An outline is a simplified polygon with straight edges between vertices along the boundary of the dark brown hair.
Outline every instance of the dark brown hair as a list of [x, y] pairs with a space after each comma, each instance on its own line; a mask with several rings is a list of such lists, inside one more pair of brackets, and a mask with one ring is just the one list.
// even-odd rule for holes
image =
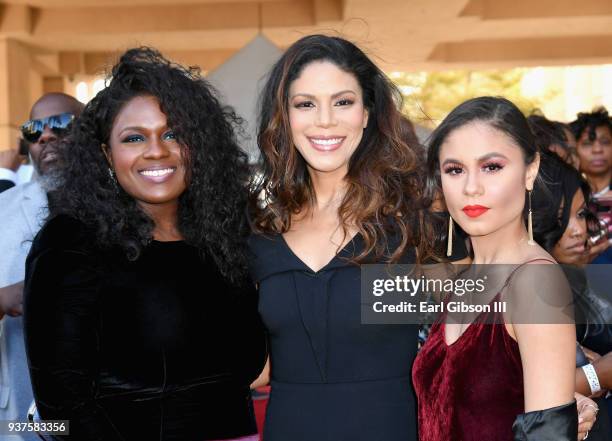
[[[311, 62], [326, 61], [355, 76], [363, 92], [364, 104], [370, 115], [360, 143], [350, 159], [346, 178], [347, 190], [339, 209], [341, 225], [346, 235], [349, 225], [354, 225], [362, 236], [365, 245], [362, 253], [354, 258], [355, 262], [382, 260], [396, 262], [411, 245], [417, 247], [417, 256], [421, 259], [431, 255], [431, 223], [425, 219], [426, 215], [422, 201], [424, 160], [422, 148], [414, 142], [410, 123], [400, 112], [402, 99], [399, 90], [372, 61], [354, 44], [342, 38], [319, 35], [303, 37], [292, 45], [272, 68], [260, 99], [260, 121], [258, 135], [258, 144], [261, 154], [261, 174], [254, 185], [251, 201], [251, 216], [253, 230], [258, 233], [284, 233], [290, 229], [293, 216], [314, 203], [314, 192], [305, 161], [296, 149], [292, 140], [288, 114], [288, 91], [291, 84]], [[399, 235], [399, 244], [389, 245], [389, 234]]]
[[[499, 131], [511, 139], [521, 150], [525, 165], [529, 165], [535, 161], [539, 151], [535, 138], [525, 117], [517, 106], [510, 101], [502, 97], [483, 96], [470, 99], [455, 107], [436, 129], [432, 133], [428, 139], [427, 180], [427, 187], [424, 197], [430, 201], [434, 200], [442, 194], [442, 190], [439, 155], [442, 146], [448, 138], [455, 130], [475, 122], [482, 122]], [[547, 195], [547, 189], [540, 175], [535, 178], [533, 193]], [[442, 242], [447, 240], [448, 223], [450, 218], [446, 216], [446, 226], [440, 233], [439, 238]], [[523, 217], [527, 220], [528, 206], [527, 200], [528, 195], [526, 190]], [[534, 211], [534, 225], [540, 222], [538, 213]]]

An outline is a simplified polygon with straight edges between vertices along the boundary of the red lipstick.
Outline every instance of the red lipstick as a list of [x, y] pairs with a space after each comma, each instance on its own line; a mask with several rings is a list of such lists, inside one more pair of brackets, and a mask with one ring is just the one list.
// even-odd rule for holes
[[468, 205], [464, 207], [463, 208], [464, 213], [470, 217], [474, 218], [478, 217], [487, 211], [490, 208], [478, 205]]

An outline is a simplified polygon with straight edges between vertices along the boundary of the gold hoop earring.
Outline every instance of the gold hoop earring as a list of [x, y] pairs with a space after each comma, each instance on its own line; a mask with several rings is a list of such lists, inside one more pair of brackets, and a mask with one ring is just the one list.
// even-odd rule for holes
[[534, 241], [533, 232], [532, 208], [531, 201], [531, 195], [532, 191], [528, 190], [529, 211], [528, 212], [528, 244], [531, 245], [536, 245], [536, 242]]
[[447, 257], [451, 256], [453, 252], [453, 220], [449, 213], [449, 225], [448, 229], [447, 248]]

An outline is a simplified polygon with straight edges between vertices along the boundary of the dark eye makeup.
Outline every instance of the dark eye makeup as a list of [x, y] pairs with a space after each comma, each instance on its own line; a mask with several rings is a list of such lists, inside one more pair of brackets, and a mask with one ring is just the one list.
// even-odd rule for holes
[[132, 134], [130, 135], [124, 136], [121, 141], [121, 142], [126, 143], [131, 143], [144, 141], [144, 137], [142, 135]]
[[[482, 170], [487, 173], [494, 173], [504, 168], [504, 164], [500, 162], [494, 161], [488, 161], [481, 166]], [[463, 170], [463, 165], [450, 163], [445, 166], [443, 170], [445, 174], [455, 175], [460, 174]]]

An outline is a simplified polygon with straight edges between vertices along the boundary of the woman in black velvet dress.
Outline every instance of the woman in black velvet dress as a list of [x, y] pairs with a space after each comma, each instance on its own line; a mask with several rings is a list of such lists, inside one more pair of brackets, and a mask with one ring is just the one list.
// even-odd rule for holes
[[232, 127], [236, 117], [224, 110], [197, 71], [170, 63], [154, 50], [144, 48], [127, 51], [113, 69], [110, 83], [85, 108], [61, 154], [64, 168], [59, 187], [52, 198], [51, 217], [35, 240], [28, 258], [25, 297], [25, 334], [34, 394], [42, 420], [70, 420], [70, 440], [166, 440], [257, 439], [249, 386], [261, 370], [265, 357], [265, 337], [257, 312], [257, 296], [247, 280], [246, 226], [244, 219], [248, 173], [245, 156], [237, 146]]

